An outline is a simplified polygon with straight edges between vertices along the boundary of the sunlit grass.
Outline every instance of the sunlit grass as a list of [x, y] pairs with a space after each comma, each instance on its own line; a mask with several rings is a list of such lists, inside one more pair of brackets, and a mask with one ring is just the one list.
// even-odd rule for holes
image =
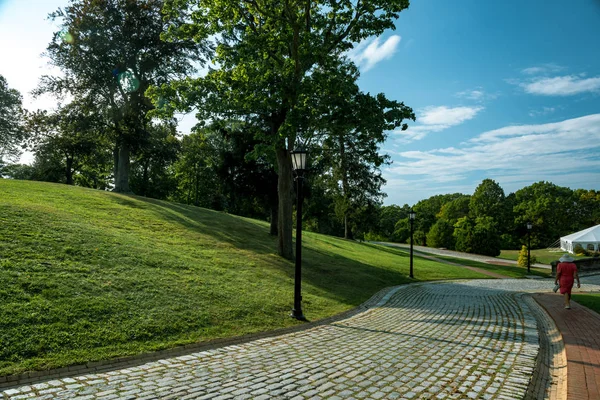
[[434, 256], [437, 258], [453, 262], [460, 264], [479, 268], [513, 278], [524, 278], [528, 275], [536, 275], [544, 277], [551, 277], [551, 269], [534, 268], [532, 266], [530, 269], [531, 274], [527, 273], [527, 269], [514, 265], [498, 265], [481, 262], [470, 260], [444, 256]]
[[[276, 255], [276, 239], [270, 235], [267, 223], [194, 207], [143, 198], [62, 185], [0, 179], [0, 367], [0, 375], [50, 368], [139, 353], [222, 337], [228, 337], [298, 324], [288, 316], [293, 302], [294, 264]], [[303, 237], [303, 306], [305, 314], [312, 321], [356, 307], [382, 288], [409, 282], [407, 253], [379, 246], [358, 243], [307, 232]], [[415, 277], [419, 280], [475, 278], [487, 277], [469, 270], [415, 257]]]
[[[538, 263], [545, 264], [549, 264], [553, 261], [557, 261], [560, 257], [566, 253], [565, 251], [557, 252], [544, 249], [532, 249], [530, 252], [531, 256], [535, 256]], [[512, 260], [518, 260], [519, 254], [519, 250], [502, 250], [498, 258]], [[575, 258], [585, 258], [584, 256], [580, 257], [573, 255], [571, 255]]]
[[600, 294], [572, 294], [572, 299], [578, 303], [593, 310], [598, 313], [600, 313]]

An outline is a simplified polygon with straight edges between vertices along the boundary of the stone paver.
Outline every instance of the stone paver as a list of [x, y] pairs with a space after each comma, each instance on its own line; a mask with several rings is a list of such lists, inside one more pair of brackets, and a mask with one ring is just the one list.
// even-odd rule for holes
[[[469, 398], [492, 399], [521, 399], [526, 395], [536, 363], [539, 345], [534, 303], [522, 300], [522, 292], [549, 291], [553, 285], [550, 279], [528, 280], [505, 279], [416, 284], [397, 287], [382, 298], [376, 306], [350, 318], [304, 331], [201, 352], [110, 372], [93, 374], [0, 391], [0, 398], [14, 400], [22, 398], [57, 399], [247, 399], [273, 398], [292, 399], [322, 398], [359, 399], [429, 398], [442, 399]], [[583, 281], [583, 289], [600, 291], [600, 277]]]

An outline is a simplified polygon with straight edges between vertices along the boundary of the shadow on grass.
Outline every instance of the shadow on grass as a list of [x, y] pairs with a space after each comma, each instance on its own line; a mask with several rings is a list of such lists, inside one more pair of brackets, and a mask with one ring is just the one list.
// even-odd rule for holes
[[[131, 195], [114, 196], [115, 201], [128, 207], [144, 208], [166, 221], [178, 224], [194, 232], [213, 237], [217, 241], [228, 243], [238, 249], [245, 250], [260, 254], [262, 261], [283, 272], [292, 283], [294, 276], [294, 263], [277, 256], [274, 258], [264, 257], [268, 255], [276, 255], [276, 237], [269, 235], [269, 226], [251, 222], [241, 217], [202, 208]], [[307, 239], [303, 247], [303, 282], [319, 289], [320, 295], [353, 306], [359, 305], [382, 288], [414, 281], [398, 270], [367, 264], [344, 256], [334, 251], [313, 247]], [[404, 253], [386, 249], [364, 243], [353, 242], [353, 245], [368, 247], [387, 252], [404, 258]], [[325, 245], [345, 250], [339, 244], [323, 241]], [[140, 206], [139, 202], [146, 203], [147, 207]], [[398, 264], [404, 264], [403, 260]]]
[[389, 253], [402, 257], [410, 257], [409, 253], [405, 251], [401, 250], [397, 250], [391, 247], [384, 246], [382, 245], [378, 245], [367, 243], [360, 243], [360, 245], [371, 248], [381, 251]]

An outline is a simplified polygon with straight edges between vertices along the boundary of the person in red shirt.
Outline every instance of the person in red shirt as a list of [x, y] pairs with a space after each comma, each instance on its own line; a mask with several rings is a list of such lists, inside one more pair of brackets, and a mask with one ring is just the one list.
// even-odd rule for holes
[[565, 309], [570, 309], [571, 292], [575, 278], [577, 281], [577, 287], [580, 288], [580, 280], [577, 271], [577, 267], [573, 258], [568, 254], [564, 254], [559, 260], [560, 262], [557, 267], [555, 283], [560, 285], [560, 293], [564, 295], [564, 299]]

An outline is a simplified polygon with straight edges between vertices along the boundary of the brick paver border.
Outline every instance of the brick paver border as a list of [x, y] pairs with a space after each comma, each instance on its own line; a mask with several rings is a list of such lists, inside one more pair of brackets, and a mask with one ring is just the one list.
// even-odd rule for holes
[[590, 399], [596, 400], [600, 398], [600, 315], [574, 302], [570, 303], [573, 309], [567, 310], [563, 308], [563, 297], [558, 294], [538, 294], [533, 297], [537, 302], [542, 305], [554, 320], [563, 337], [567, 360], [567, 398], [571, 400]]
[[567, 363], [566, 354], [561, 334], [553, 320], [547, 313], [541, 305], [534, 301], [531, 295], [525, 294], [521, 296], [523, 300], [528, 306], [534, 317], [536, 318], [539, 336], [540, 347], [536, 362], [536, 366], [525, 397], [526, 400], [537, 400], [541, 399], [552, 400], [563, 400], [567, 399]]

